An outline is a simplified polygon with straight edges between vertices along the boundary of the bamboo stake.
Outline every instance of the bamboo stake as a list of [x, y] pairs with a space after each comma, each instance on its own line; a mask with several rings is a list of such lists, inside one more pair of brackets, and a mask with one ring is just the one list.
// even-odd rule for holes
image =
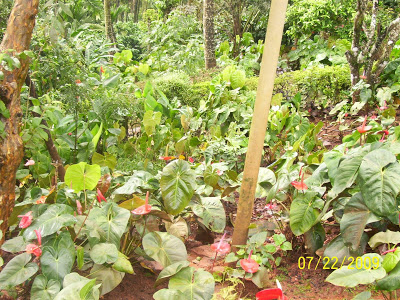
[[270, 11], [265, 43], [255, 104], [250, 132], [248, 150], [246, 157], [242, 183], [241, 186], [240, 195], [232, 243], [234, 245], [245, 245], [248, 237], [248, 228], [250, 224], [253, 209], [255, 193], [266, 131], [268, 120], [268, 115], [270, 107], [280, 48], [285, 20], [285, 17], [288, 0], [272, 0]]

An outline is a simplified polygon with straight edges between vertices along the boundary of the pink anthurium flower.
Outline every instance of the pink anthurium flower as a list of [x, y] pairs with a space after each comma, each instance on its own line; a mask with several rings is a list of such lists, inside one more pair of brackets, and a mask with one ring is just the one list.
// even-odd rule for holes
[[385, 100], [383, 106], [379, 107], [378, 105], [379, 110], [381, 110], [382, 111], [387, 109], [388, 107], [386, 102]]
[[39, 246], [43, 245], [42, 244], [42, 239], [41, 232], [38, 230], [34, 230], [35, 234], [36, 234]]
[[23, 165], [26, 166], [30, 166], [35, 165], [35, 161], [32, 159], [31, 159], [27, 160], [27, 162]]
[[240, 262], [241, 267], [245, 270], [245, 272], [251, 273], [255, 273], [258, 271], [259, 267], [259, 265], [255, 260], [251, 259], [251, 258], [253, 251], [252, 249], [250, 253], [249, 252], [249, 257], [246, 259], [241, 259]]
[[100, 71], [101, 73], [105, 73], [105, 71], [103, 67], [104, 66], [101, 66]]
[[368, 131], [372, 129], [372, 126], [366, 126], [367, 116], [365, 116], [365, 118], [361, 126], [357, 127], [357, 131], [362, 134], [367, 132]]
[[147, 214], [151, 212], [152, 206], [148, 204], [149, 196], [149, 191], [147, 191], [146, 195], [145, 204], [131, 211], [134, 214], [139, 215], [143, 215]]
[[224, 241], [226, 234], [225, 232], [224, 234], [218, 243], [215, 243], [211, 245], [212, 250], [215, 251], [220, 254], [226, 254], [230, 252], [231, 248], [230, 244]]
[[79, 200], [76, 200], [77, 209], [77, 213], [80, 215], [82, 215], [83, 211], [82, 206]]
[[40, 257], [42, 253], [42, 251], [38, 245], [31, 243], [33, 244], [28, 244], [25, 251], [30, 254], [34, 254], [36, 257]]
[[217, 175], [222, 176], [223, 175], [223, 171], [222, 170], [218, 170], [216, 171]]
[[177, 157], [171, 156], [160, 156], [159, 159], [162, 160], [167, 161], [175, 159]]
[[104, 196], [100, 190], [101, 189], [97, 189], [97, 194], [96, 196], [99, 203], [101, 203], [101, 201], [107, 202], [106, 198]]
[[19, 227], [22, 228], [26, 228], [30, 226], [32, 222], [33, 219], [32, 212], [31, 210], [24, 215], [18, 215], [18, 217], [23, 218], [20, 220]]
[[194, 163], [194, 159], [191, 157], [189, 157], [188, 160], [190, 163]]
[[278, 280], [276, 280], [277, 284], [278, 287], [276, 288], [266, 289], [261, 291], [256, 294], [256, 300], [271, 300], [276, 299], [283, 300], [287, 300], [289, 299], [285, 296], [283, 294], [281, 286]]
[[308, 188], [307, 186], [304, 182], [304, 171], [301, 178], [301, 181], [300, 182], [296, 181], [292, 181], [291, 184], [298, 190], [307, 190]]

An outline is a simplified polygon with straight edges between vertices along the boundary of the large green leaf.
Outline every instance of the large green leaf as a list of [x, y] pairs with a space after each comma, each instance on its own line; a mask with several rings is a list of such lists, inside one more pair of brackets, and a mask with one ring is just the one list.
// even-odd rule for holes
[[32, 262], [30, 264], [31, 255], [27, 253], [22, 253], [9, 261], [0, 274], [0, 289], [5, 289], [9, 287], [13, 287], [18, 285], [22, 283], [27, 280], [37, 272], [39, 268], [37, 264]]
[[344, 210], [344, 214], [340, 222], [340, 229], [345, 243], [353, 249], [357, 249], [359, 247], [362, 235], [363, 235], [365, 227], [372, 213], [369, 209], [365, 204], [363, 199], [361, 193], [357, 193], [352, 197], [346, 205]]
[[117, 164], [117, 158], [113, 155], [108, 153], [104, 153], [104, 155], [102, 155], [98, 153], [94, 153], [92, 157], [92, 163], [95, 164], [99, 165], [101, 167], [108, 167], [111, 171], [112, 169], [113, 171]]
[[220, 176], [217, 174], [217, 170], [214, 169], [212, 165], [208, 165], [210, 166], [207, 166], [204, 172], [204, 182], [208, 185], [214, 187], [216, 187]]
[[143, 122], [144, 127], [147, 135], [150, 136], [155, 132], [156, 125], [159, 125], [161, 120], [162, 114], [161, 112], [153, 112], [152, 110], [148, 110], [144, 115]]
[[65, 276], [71, 272], [73, 265], [75, 261], [75, 247], [74, 243], [71, 238], [69, 232], [64, 232], [58, 237], [45, 245], [50, 245], [44, 247], [42, 255], [40, 259], [43, 274], [49, 279], [53, 279], [62, 282]]
[[120, 252], [118, 252], [118, 258], [114, 264], [111, 267], [117, 271], [131, 274], [135, 274], [134, 273], [132, 265], [127, 256]]
[[183, 269], [189, 266], [189, 262], [187, 261], [181, 261], [172, 264], [166, 267], [162, 270], [157, 278], [156, 283], [155, 281], [155, 286], [157, 286], [168, 280], [171, 276], [173, 276]]
[[213, 295], [215, 286], [215, 282], [213, 277], [210, 273], [200, 269], [196, 271], [193, 267], [189, 267], [183, 269], [175, 275], [170, 279], [168, 287], [171, 289], [179, 290], [181, 292], [185, 295], [185, 299], [190, 300], [210, 300]]
[[4, 243], [1, 247], [1, 249], [7, 252], [15, 253], [16, 252], [20, 252], [25, 250], [27, 245], [28, 244], [23, 237], [24, 236], [18, 236], [4, 242]]
[[95, 280], [91, 280], [79, 275], [78, 273], [71, 273], [66, 275], [63, 282], [63, 288], [56, 296], [53, 300], [69, 300], [74, 299], [93, 300], [97, 300], [100, 298], [100, 294], [99, 289], [100, 285], [94, 285]]
[[54, 299], [54, 298], [60, 290], [61, 286], [60, 282], [57, 281], [52, 279], [48, 280], [47, 280], [46, 276], [42, 275], [37, 275], [32, 285], [31, 292], [31, 299], [50, 300]]
[[223, 232], [225, 228], [226, 224], [226, 217], [224, 208], [219, 197], [200, 197], [200, 201], [195, 203], [192, 207], [194, 213], [200, 218], [202, 223], [208, 228], [213, 231], [218, 232]]
[[299, 192], [297, 196], [292, 203], [290, 209], [290, 225], [291, 229], [296, 236], [300, 235], [306, 232], [312, 228], [315, 224], [317, 220], [319, 213], [317, 209], [315, 209], [313, 205], [316, 199], [316, 194], [312, 192], [308, 192], [304, 193]]
[[161, 289], [154, 294], [153, 297], [156, 300], [187, 300], [186, 295], [179, 291], [180, 290], [166, 289]]
[[325, 238], [325, 231], [321, 223], [318, 223], [315, 225], [308, 231], [304, 234], [305, 242], [305, 249], [306, 247], [308, 253], [313, 254], [320, 248], [323, 246]]
[[95, 264], [91, 270], [91, 275], [88, 277], [91, 278], [96, 279], [96, 283], [100, 284], [101, 282], [101, 295], [103, 295], [110, 292], [111, 291], [120, 284], [126, 273], [120, 272], [112, 268], [101, 265]]
[[276, 179], [275, 173], [271, 170], [267, 168], [260, 168], [259, 171], [256, 192], [255, 196], [258, 197], [266, 197], [268, 194], [273, 185], [275, 185], [277, 180]]
[[[329, 266], [333, 266], [333, 264], [342, 263], [344, 260], [344, 264], [351, 263], [350, 257], [355, 258], [363, 254], [368, 240], [368, 235], [364, 233], [362, 236], [359, 248], [355, 250], [353, 250], [348, 246], [344, 243], [343, 237], [340, 235], [338, 236], [329, 243], [324, 251], [324, 255], [325, 263]], [[329, 258], [329, 261], [326, 259]]]
[[25, 231], [23, 235], [26, 240], [31, 240], [36, 238], [35, 230], [40, 230], [42, 237], [50, 235], [56, 232], [63, 227], [73, 225], [77, 220], [73, 215], [74, 211], [71, 207], [63, 204], [53, 204], [38, 218], [32, 222], [32, 223]]
[[136, 171], [123, 186], [114, 191], [114, 194], [124, 194], [129, 195], [134, 193], [141, 192], [140, 188], [145, 189], [152, 189], [153, 187], [149, 185], [149, 181], [155, 177], [151, 174], [145, 171]]
[[[381, 264], [382, 260], [379, 254], [366, 254], [361, 257], [361, 261], [359, 261], [357, 265], [355, 261], [355, 263], [348, 266], [344, 266], [339, 269], [334, 271], [327, 277], [326, 281], [338, 286], [350, 287], [354, 287], [360, 284], [368, 284], [372, 283], [376, 280], [380, 279], [386, 276], [386, 272]], [[375, 269], [371, 267], [372, 268], [365, 268], [364, 262], [367, 257], [371, 260], [376, 257], [380, 260], [379, 267]]]
[[120, 244], [120, 240], [123, 234], [124, 233], [130, 217], [130, 212], [114, 203], [108, 203], [101, 208], [96, 207], [92, 210], [89, 215], [88, 220], [92, 221], [95, 225], [101, 228], [99, 232], [100, 236], [100, 242], [113, 243], [119, 250]]
[[351, 187], [356, 179], [363, 157], [363, 155], [357, 155], [355, 156], [350, 156], [341, 161], [337, 173], [340, 176], [336, 176], [334, 184], [332, 188], [332, 194], [337, 195], [347, 188]]
[[191, 199], [194, 192], [195, 178], [194, 172], [191, 169], [189, 163], [183, 160], [175, 160], [169, 164], [163, 169], [160, 182], [160, 186], [165, 208], [168, 213], [175, 215], [179, 213], [187, 206]]
[[101, 243], [96, 245], [91, 249], [90, 254], [91, 259], [97, 264], [103, 264], [105, 263], [110, 264], [116, 262], [118, 258], [118, 251], [117, 247], [113, 244], [107, 243]]
[[152, 232], [145, 235], [142, 241], [143, 247], [146, 254], [158, 262], [164, 267], [166, 267], [176, 262], [185, 261], [187, 258], [187, 252], [184, 243], [178, 238], [170, 234], [163, 232]]
[[73, 188], [75, 192], [83, 191], [85, 189], [92, 190], [96, 187], [98, 182], [101, 177], [101, 170], [99, 165], [90, 165], [85, 162], [81, 162], [74, 165], [69, 166], [66, 171], [65, 178], [65, 183]]
[[400, 243], [400, 232], [396, 232], [388, 230], [385, 232], [379, 232], [373, 236], [371, 238], [368, 243], [372, 249], [374, 249], [380, 245], [383, 244], [396, 244]]
[[361, 164], [359, 173], [361, 192], [366, 205], [371, 211], [380, 216], [385, 216], [390, 214], [397, 209], [396, 201], [396, 197], [400, 190], [400, 165], [397, 161], [395, 155], [387, 150], [379, 149], [371, 152], [365, 156]]
[[400, 260], [400, 248], [398, 248], [393, 252], [387, 253], [384, 257], [382, 264], [383, 268], [388, 272], [392, 271], [396, 266]]
[[397, 263], [396, 267], [390, 272], [388, 276], [378, 281], [377, 282], [377, 289], [382, 290], [391, 291], [395, 290], [400, 289], [400, 263]]

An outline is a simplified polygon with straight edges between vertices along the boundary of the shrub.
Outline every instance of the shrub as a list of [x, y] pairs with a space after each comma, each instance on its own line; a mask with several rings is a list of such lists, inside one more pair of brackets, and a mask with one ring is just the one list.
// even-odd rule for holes
[[168, 99], [172, 99], [176, 96], [183, 104], [193, 106], [190, 102], [191, 82], [190, 77], [185, 73], [181, 71], [172, 71], [170, 72], [166, 72], [157, 74], [155, 79], [153, 80], [153, 84], [156, 88], [160, 90], [166, 95]]
[[[347, 98], [351, 84], [350, 79], [350, 72], [348, 66], [327, 66], [323, 68], [315, 67], [309, 69], [290, 72], [285, 73], [279, 76], [275, 80], [274, 89], [274, 93], [282, 93], [284, 97], [288, 100], [294, 97], [297, 93], [301, 93], [303, 99], [307, 101], [313, 101], [315, 105], [321, 105], [325, 108], [328, 104], [330, 105], [335, 104]], [[246, 80], [245, 86], [250, 90], [256, 90], [258, 83], [258, 77], [253, 77]]]

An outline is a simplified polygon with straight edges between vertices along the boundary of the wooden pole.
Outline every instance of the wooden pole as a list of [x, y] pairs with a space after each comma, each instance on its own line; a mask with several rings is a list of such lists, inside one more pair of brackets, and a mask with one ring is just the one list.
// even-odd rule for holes
[[248, 234], [248, 228], [250, 224], [253, 209], [255, 193], [267, 126], [269, 112], [273, 90], [279, 54], [285, 20], [286, 9], [288, 4], [288, 0], [272, 0], [270, 11], [265, 43], [255, 104], [250, 132], [248, 150], [246, 157], [242, 183], [241, 187], [236, 219], [232, 241], [232, 245], [246, 245]]

